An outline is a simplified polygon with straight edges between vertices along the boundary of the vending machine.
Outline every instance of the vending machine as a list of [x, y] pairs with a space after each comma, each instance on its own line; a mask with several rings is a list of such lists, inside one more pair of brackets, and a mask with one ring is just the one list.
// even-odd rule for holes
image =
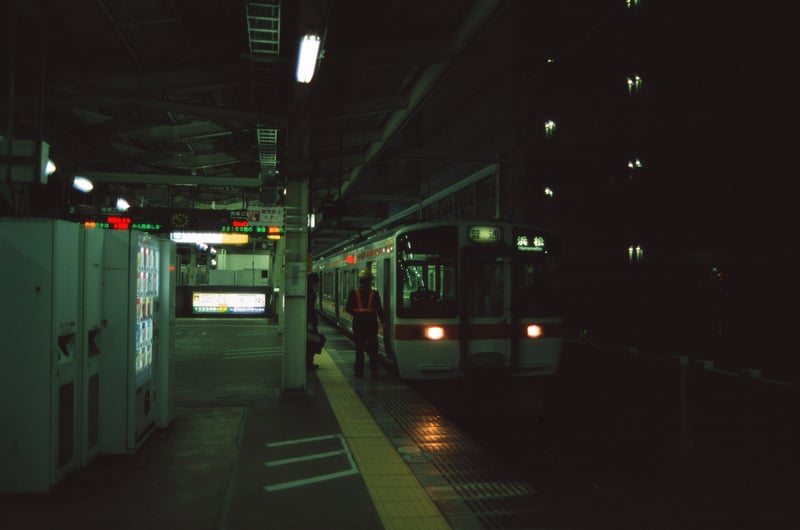
[[145, 233], [133, 230], [110, 230], [105, 233], [103, 249], [103, 331], [99, 341], [102, 352], [100, 379], [100, 452], [107, 454], [133, 453], [145, 442], [156, 426], [155, 401], [157, 397], [154, 375], [154, 353], [158, 348], [158, 333], [155, 313], [159, 301], [160, 271], [159, 240]]
[[101, 373], [100, 369], [102, 357], [101, 338], [103, 331], [103, 245], [105, 230], [100, 228], [84, 227], [81, 232], [81, 244], [80, 249], [81, 263], [80, 306], [82, 313], [82, 325], [80, 330], [79, 353], [81, 369], [80, 387], [79, 442], [79, 455], [81, 467], [85, 466], [98, 454], [99, 448]]
[[176, 283], [178, 270], [177, 251], [176, 243], [167, 239], [161, 239], [160, 246], [159, 289], [156, 316], [157, 345], [158, 349], [155, 361], [156, 381], [156, 421], [157, 427], [162, 428], [168, 427], [175, 417], [175, 402], [174, 385], [175, 377], [173, 356], [175, 341], [174, 327], [176, 312]]
[[2, 267], [2, 304], [0, 326], [2, 341], [2, 368], [0, 372], [0, 426], [0, 493], [47, 492], [78, 466], [78, 431], [80, 368], [78, 349], [80, 323], [79, 300], [79, 244], [80, 224], [50, 219], [0, 219], [0, 239], [4, 252]]

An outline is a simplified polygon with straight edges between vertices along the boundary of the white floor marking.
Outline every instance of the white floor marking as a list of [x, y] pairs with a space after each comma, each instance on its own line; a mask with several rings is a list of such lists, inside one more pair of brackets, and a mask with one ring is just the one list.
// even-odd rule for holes
[[283, 356], [283, 346], [278, 347], [249, 348], [227, 349], [223, 354], [223, 358], [231, 358], [262, 357], [276, 357]]
[[326, 435], [301, 439], [276, 442], [264, 444], [268, 447], [279, 447], [332, 439], [338, 439], [342, 446], [341, 450], [330, 451], [321, 453], [316, 453], [307, 455], [264, 462], [264, 466], [271, 467], [293, 464], [317, 459], [328, 458], [345, 455], [349, 463], [349, 469], [315, 476], [302, 479], [264, 486], [264, 489], [269, 492], [293, 488], [352, 475], [358, 473], [358, 469], [343, 436], [340, 434]]

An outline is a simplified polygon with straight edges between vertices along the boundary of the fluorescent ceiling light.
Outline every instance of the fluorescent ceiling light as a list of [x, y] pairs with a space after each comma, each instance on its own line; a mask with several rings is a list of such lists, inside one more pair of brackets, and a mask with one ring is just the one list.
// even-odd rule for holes
[[93, 188], [93, 183], [88, 178], [81, 176], [75, 176], [73, 180], [73, 188], [80, 191], [84, 193], [90, 192]]
[[320, 44], [320, 37], [317, 35], [310, 34], [304, 36], [301, 42], [297, 65], [296, 78], [299, 83], [310, 83], [314, 75]]

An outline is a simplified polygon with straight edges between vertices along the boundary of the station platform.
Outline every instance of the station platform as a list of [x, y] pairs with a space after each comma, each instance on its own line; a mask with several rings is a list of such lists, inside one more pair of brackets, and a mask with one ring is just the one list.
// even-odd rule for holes
[[[176, 321], [175, 374], [176, 418], [168, 428], [156, 430], [135, 455], [99, 455], [86, 467], [68, 477], [47, 494], [0, 496], [3, 529], [155, 530], [351, 529], [472, 529], [537, 526], [501, 519], [520, 516], [513, 503], [524, 503], [526, 510], [549, 528], [570, 527], [543, 498], [504, 469], [476, 443], [462, 433], [385, 369], [377, 380], [352, 377], [354, 357], [351, 343], [332, 329], [322, 329], [329, 339], [325, 351], [316, 357], [319, 368], [310, 373], [306, 391], [282, 391], [283, 340], [278, 326], [263, 319], [180, 319]], [[490, 516], [479, 504], [497, 502]]]

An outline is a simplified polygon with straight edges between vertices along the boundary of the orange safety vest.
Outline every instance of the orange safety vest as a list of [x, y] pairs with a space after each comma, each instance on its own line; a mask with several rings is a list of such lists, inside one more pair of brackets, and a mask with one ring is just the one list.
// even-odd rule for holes
[[372, 306], [375, 291], [371, 289], [370, 292], [366, 307], [363, 306], [361, 295], [361, 290], [356, 288], [356, 295], [357, 307], [353, 308], [354, 313], [377, 312]]

